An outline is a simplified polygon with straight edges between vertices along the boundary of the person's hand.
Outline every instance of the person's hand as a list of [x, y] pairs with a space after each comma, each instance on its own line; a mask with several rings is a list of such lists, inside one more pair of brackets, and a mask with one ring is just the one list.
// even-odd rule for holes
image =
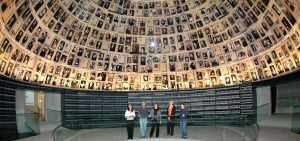
[[168, 120], [170, 120], [170, 117], [168, 117]]
[[183, 117], [185, 117], [184, 113], [182, 116]]

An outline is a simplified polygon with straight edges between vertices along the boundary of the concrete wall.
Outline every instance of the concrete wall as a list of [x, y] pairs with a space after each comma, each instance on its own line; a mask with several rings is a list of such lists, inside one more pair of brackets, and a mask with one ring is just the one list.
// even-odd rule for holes
[[45, 93], [45, 107], [46, 121], [51, 122], [55, 124], [61, 125], [61, 94], [59, 93]]
[[26, 95], [24, 94], [26, 94], [26, 90], [16, 90], [16, 106], [17, 122], [17, 128], [19, 133], [24, 133], [31, 132], [31, 129], [26, 125], [25, 114], [23, 113], [26, 113], [25, 110], [26, 105], [25, 104]]
[[277, 100], [276, 109], [276, 113], [292, 113], [293, 111], [293, 106], [300, 105], [300, 81], [296, 81], [298, 82], [294, 82], [286, 84], [278, 85], [277, 88]]
[[270, 86], [267, 86], [263, 87], [259, 87], [256, 89], [257, 95], [257, 106], [259, 106], [264, 105], [269, 103], [270, 105], [271, 101], [271, 88]]
[[25, 92], [27, 91], [23, 90], [16, 90], [16, 114], [20, 114], [25, 113], [25, 101], [26, 97]]
[[257, 121], [260, 121], [265, 119], [270, 116], [271, 116], [271, 87], [269, 86], [265, 86], [263, 87], [259, 87], [256, 89], [257, 97]]

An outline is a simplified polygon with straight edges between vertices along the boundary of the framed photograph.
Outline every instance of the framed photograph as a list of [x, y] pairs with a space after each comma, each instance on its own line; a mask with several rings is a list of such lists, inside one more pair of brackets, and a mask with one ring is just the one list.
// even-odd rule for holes
[[[182, 63], [176, 63], [176, 70], [178, 71], [182, 71], [183, 69]], [[171, 68], [170, 67], [170, 69], [171, 69]]]
[[31, 77], [32, 73], [31, 71], [26, 71], [24, 77], [23, 76], [23, 81], [29, 81]]
[[0, 66], [0, 72], [4, 72], [4, 71], [6, 67], [7, 62], [3, 60], [2, 59]]
[[159, 71], [160, 69], [160, 64], [159, 63], [155, 63], [154, 66], [154, 71]]
[[269, 37], [268, 36], [266, 37], [262, 40], [261, 41], [262, 44], [264, 48], [268, 49], [269, 48], [273, 46], [273, 45]]

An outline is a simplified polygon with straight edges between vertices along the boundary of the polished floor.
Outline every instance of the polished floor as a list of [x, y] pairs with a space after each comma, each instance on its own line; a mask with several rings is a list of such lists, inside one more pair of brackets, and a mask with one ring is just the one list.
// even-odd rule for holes
[[[259, 123], [260, 127], [260, 132], [258, 137], [258, 141], [300, 141], [300, 134], [295, 134], [290, 132], [291, 120], [291, 116], [286, 114], [280, 114], [278, 115], [274, 115], [271, 117], [264, 120]], [[185, 141], [235, 141], [239, 140], [240, 141], [245, 141], [235, 134], [237, 133], [230, 130], [221, 128], [211, 127], [189, 127], [188, 131], [190, 140], [182, 140]], [[119, 128], [117, 129], [107, 129], [93, 130], [79, 134], [80, 135], [73, 137], [75, 138], [79, 137], [83, 140], [80, 141], [117, 141], [126, 140], [126, 128]], [[43, 123], [41, 127], [41, 135], [24, 139], [18, 141], [53, 141], [51, 137], [51, 132], [55, 127], [55, 125], [48, 123]], [[161, 134], [159, 139], [152, 138], [144, 139], [139, 139], [139, 129], [135, 127], [135, 138], [134, 140], [138, 141], [142, 140], [151, 141], [181, 141], [181, 139], [177, 139], [180, 137], [178, 126], [175, 130], [175, 135], [172, 137], [166, 135], [166, 131], [165, 127], [162, 127]], [[240, 131], [244, 131], [241, 128]]]
[[275, 115], [267, 119], [260, 122], [259, 121], [260, 128], [260, 132], [258, 137], [258, 141], [300, 141], [300, 134], [297, 134], [290, 132], [290, 130], [292, 122], [291, 115], [289, 114], [281, 114], [279, 115]]
[[48, 122], [41, 122], [40, 125], [40, 130], [41, 134], [40, 135], [31, 137], [18, 140], [19, 141], [53, 141], [52, 136], [52, 132], [58, 125]]
[[[239, 128], [237, 129], [232, 129], [217, 127], [208, 127], [198, 126], [196, 127], [189, 127], [188, 130], [188, 138], [190, 138], [186, 141], [244, 141], [244, 137], [239, 133], [236, 133], [244, 130]], [[70, 141], [97, 141], [101, 140], [106, 141], [122, 141], [126, 140], [127, 134], [126, 129], [124, 128], [120, 128], [116, 129], [100, 129], [92, 130], [85, 132], [77, 134], [77, 135], [70, 138]], [[180, 137], [181, 137], [179, 126], [175, 128], [175, 132], [173, 136], [167, 136], [166, 133], [166, 127], [162, 127], [161, 129], [160, 135], [158, 140], [154, 138], [151, 138], [147, 137], [146, 139], [140, 139], [139, 136], [139, 128], [135, 128], [134, 133], [134, 140], [137, 141], [149, 141], [147, 140], [153, 141], [151, 140], [160, 141], [168, 141], [176, 139], [179, 141], [181, 141]], [[149, 133], [149, 130], [146, 132]]]

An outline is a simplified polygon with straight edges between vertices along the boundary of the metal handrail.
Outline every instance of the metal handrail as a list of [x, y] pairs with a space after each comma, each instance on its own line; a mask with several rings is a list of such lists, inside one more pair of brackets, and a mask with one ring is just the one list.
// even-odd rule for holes
[[256, 121], [255, 124], [257, 127], [257, 133], [255, 137], [255, 141], [259, 140], [258, 139], [259, 134], [260, 130], [260, 127], [258, 123]]
[[57, 130], [58, 129], [63, 126], [61, 125], [57, 126], [52, 132], [52, 135], [53, 141], [56, 141], [55, 134], [55, 133]]

